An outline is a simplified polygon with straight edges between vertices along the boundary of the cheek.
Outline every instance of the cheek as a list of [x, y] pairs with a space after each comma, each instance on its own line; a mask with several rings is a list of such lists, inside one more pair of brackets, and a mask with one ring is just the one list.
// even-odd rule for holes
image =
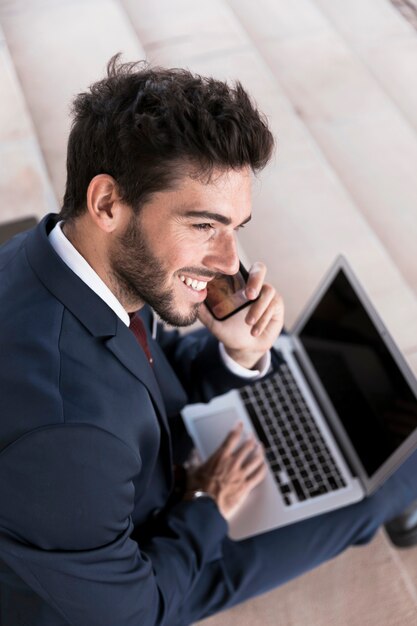
[[171, 275], [186, 267], [202, 267], [204, 259], [210, 247], [210, 237], [206, 234], [196, 232], [182, 224], [174, 224], [161, 227], [158, 232], [154, 229], [152, 233], [153, 249], [155, 256], [159, 259], [166, 269]]
[[205, 254], [207, 244], [204, 239], [197, 236], [178, 235], [167, 245], [163, 246], [168, 259], [170, 264], [175, 264], [180, 266], [195, 265], [199, 263]]

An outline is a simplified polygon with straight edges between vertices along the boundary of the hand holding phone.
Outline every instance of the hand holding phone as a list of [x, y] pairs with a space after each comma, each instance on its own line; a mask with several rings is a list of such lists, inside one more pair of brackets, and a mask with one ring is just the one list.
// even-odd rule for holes
[[[208, 296], [205, 301], [205, 306], [201, 306], [199, 310], [199, 319], [223, 345], [228, 355], [237, 363], [248, 369], [252, 369], [272, 346], [283, 327], [284, 313], [284, 306], [281, 296], [271, 284], [265, 282], [266, 267], [262, 262], [257, 262], [252, 265], [250, 275], [241, 264], [239, 273], [233, 276], [222, 276], [208, 282], [207, 287]], [[247, 313], [233, 317], [240, 310], [248, 306]]]

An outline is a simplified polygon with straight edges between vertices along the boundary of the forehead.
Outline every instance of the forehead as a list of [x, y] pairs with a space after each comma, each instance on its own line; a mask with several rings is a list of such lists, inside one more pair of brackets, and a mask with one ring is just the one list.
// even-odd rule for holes
[[172, 189], [156, 193], [143, 208], [148, 207], [153, 213], [165, 218], [181, 216], [185, 216], [190, 212], [214, 212], [229, 218], [232, 222], [237, 224], [247, 218], [251, 211], [251, 195], [253, 175], [249, 167], [237, 170], [215, 171], [208, 182], [186, 175], [178, 180]]

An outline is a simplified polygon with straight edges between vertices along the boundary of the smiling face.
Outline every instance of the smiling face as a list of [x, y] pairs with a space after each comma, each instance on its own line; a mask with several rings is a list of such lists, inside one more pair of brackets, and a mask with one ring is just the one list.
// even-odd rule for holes
[[215, 172], [208, 184], [187, 176], [181, 179], [173, 189], [154, 194], [150, 201], [144, 204], [137, 216], [133, 215], [125, 231], [116, 240], [110, 251], [110, 264], [113, 282], [117, 283], [119, 299], [124, 303], [134, 303], [137, 309], [146, 302], [169, 324], [179, 326], [191, 325], [197, 318], [199, 307], [207, 296], [206, 283], [220, 273], [232, 275], [238, 271], [239, 265], [236, 244], [236, 232], [250, 219], [251, 207], [251, 170], [246, 169]]

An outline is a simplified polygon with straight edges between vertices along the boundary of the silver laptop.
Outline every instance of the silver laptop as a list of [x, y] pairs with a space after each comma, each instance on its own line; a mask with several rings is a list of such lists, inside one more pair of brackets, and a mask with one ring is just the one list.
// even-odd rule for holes
[[229, 524], [229, 535], [234, 539], [240, 539], [353, 503], [374, 492], [417, 447], [417, 384], [415, 378], [345, 259], [339, 256], [290, 333], [281, 335], [275, 346], [282, 363], [275, 374], [213, 399], [210, 403], [189, 405], [183, 411], [183, 418], [202, 460], [206, 459], [221, 443], [238, 420], [243, 421], [246, 434], [255, 433], [264, 446], [268, 463], [267, 477], [251, 493]]

